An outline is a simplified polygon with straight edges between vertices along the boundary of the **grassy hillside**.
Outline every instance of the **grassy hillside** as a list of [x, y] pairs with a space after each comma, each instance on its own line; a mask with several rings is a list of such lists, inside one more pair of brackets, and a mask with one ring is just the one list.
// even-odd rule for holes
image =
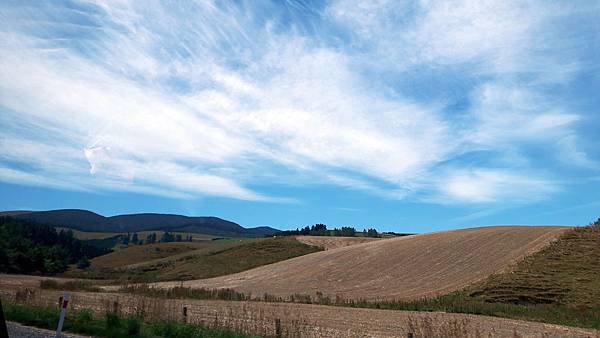
[[482, 284], [475, 286], [471, 292], [471, 296], [493, 303], [532, 304], [562, 304], [581, 308], [600, 307], [600, 220], [593, 225], [574, 229], [566, 233], [558, 240], [542, 250], [522, 261], [512, 272], [492, 276]]
[[141, 263], [172, 256], [202, 248], [213, 243], [208, 240], [203, 242], [181, 242], [159, 243], [144, 245], [133, 245], [116, 251], [111, 253], [94, 258], [91, 262], [92, 268], [118, 268], [127, 266], [133, 264]]
[[207, 278], [225, 275], [280, 261], [318, 251], [320, 248], [300, 243], [295, 238], [275, 238], [232, 240], [222, 240], [193, 243], [165, 243], [127, 248], [96, 259], [92, 263], [92, 267], [84, 271], [71, 271], [66, 275], [78, 277], [116, 279], [147, 282], [152, 281], [183, 280]]

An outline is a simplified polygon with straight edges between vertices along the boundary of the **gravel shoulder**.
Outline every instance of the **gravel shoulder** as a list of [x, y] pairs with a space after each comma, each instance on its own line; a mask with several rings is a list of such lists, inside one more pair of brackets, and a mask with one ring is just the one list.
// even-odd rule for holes
[[[55, 338], [55, 331], [26, 326], [13, 322], [7, 322], [8, 333], [10, 338]], [[62, 337], [69, 338], [85, 338], [90, 336], [84, 336], [71, 334], [67, 333], [63, 333]]]

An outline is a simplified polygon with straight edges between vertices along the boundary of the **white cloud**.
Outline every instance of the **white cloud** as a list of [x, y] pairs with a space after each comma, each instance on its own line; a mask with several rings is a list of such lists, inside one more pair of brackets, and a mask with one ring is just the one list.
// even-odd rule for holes
[[474, 130], [469, 137], [474, 143], [497, 147], [499, 142], [512, 144], [522, 140], [536, 140], [547, 141], [569, 133], [573, 124], [579, 120], [579, 115], [562, 112], [559, 107], [553, 106], [551, 102], [546, 102], [547, 98], [534, 91], [523, 88], [508, 87], [497, 83], [483, 84], [473, 96], [473, 108]]
[[445, 180], [441, 180], [439, 187], [440, 191], [452, 201], [468, 202], [473, 203], [487, 203], [500, 201], [507, 204], [518, 202], [525, 202], [542, 199], [547, 197], [558, 190], [557, 183], [540, 178], [532, 178], [531, 175], [521, 175], [509, 172], [505, 170], [474, 170], [464, 171], [450, 172]]
[[600, 162], [590, 158], [587, 153], [581, 150], [577, 145], [578, 141], [576, 135], [571, 134], [564, 137], [558, 141], [559, 151], [559, 158], [563, 160], [566, 164], [571, 165], [575, 165], [584, 168], [592, 169], [598, 171], [600, 170]]

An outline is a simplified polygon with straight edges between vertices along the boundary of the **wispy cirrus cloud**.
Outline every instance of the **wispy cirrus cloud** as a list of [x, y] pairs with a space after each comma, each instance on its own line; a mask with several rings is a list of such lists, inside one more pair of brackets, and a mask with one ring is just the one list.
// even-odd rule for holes
[[[329, 2], [316, 8], [300, 3], [275, 4], [208, 2], [188, 2], [169, 5], [159, 2], [90, 2], [1, 5], [0, 96], [3, 129], [0, 134], [1, 181], [73, 189], [127, 190], [176, 197], [217, 196], [254, 201], [288, 201], [295, 196], [272, 196], [252, 187], [268, 184], [330, 184], [387, 198], [460, 203], [491, 203], [509, 199], [521, 203], [547, 198], [561, 189], [551, 164], [531, 152], [562, 150], [578, 160], [574, 164], [593, 170], [594, 157], [578, 147], [587, 140], [577, 132], [577, 126], [587, 116], [554, 94], [591, 67], [584, 44], [593, 37], [558, 34], [554, 26], [579, 17], [584, 9], [567, 4], [458, 1], [452, 5], [426, 1], [403, 4], [395, 2]], [[414, 81], [433, 99], [405, 89]], [[442, 83], [447, 76], [469, 85], [457, 88]], [[424, 87], [416, 74], [427, 68], [428, 86]], [[586, 15], [598, 15], [598, 8], [590, 5]]]

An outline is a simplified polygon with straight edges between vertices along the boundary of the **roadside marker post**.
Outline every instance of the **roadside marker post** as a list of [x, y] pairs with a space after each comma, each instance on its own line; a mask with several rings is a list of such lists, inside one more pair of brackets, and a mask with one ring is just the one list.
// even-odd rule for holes
[[70, 300], [70, 294], [66, 292], [62, 298], [62, 300], [60, 316], [56, 332], [55, 338], [61, 338], [62, 336], [62, 329], [63, 327], [66, 314], [66, 309]]

